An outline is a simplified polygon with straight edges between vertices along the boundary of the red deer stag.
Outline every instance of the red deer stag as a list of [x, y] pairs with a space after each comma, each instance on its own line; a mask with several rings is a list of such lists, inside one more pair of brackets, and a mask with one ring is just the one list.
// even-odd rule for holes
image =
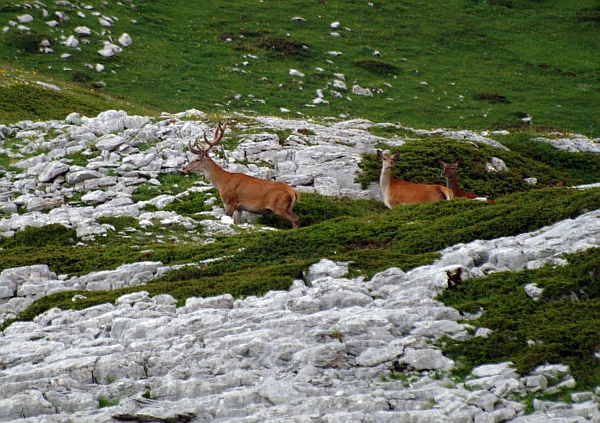
[[258, 179], [241, 173], [232, 173], [224, 170], [209, 157], [209, 151], [222, 139], [227, 123], [226, 119], [222, 124], [218, 124], [215, 130], [213, 141], [209, 141], [204, 133], [205, 145], [201, 145], [200, 140], [197, 140], [198, 149], [193, 147], [191, 141], [188, 144], [190, 152], [199, 155], [182, 169], [184, 173], [202, 173], [219, 192], [226, 209], [226, 214], [234, 219], [235, 224], [240, 223], [242, 210], [257, 214], [268, 214], [273, 213], [286, 219], [291, 222], [294, 228], [299, 228], [300, 220], [298, 216], [292, 212], [292, 208], [300, 196], [292, 187], [283, 182]]
[[[458, 161], [452, 164], [446, 163], [442, 160], [438, 160], [443, 167], [441, 174], [441, 176], [446, 178], [447, 186], [449, 188], [453, 191], [455, 197], [463, 197], [471, 199], [481, 197], [476, 194], [462, 191], [458, 186], [457, 179], [456, 168], [464, 161], [460, 158]], [[486, 199], [490, 203], [494, 203], [494, 200]]]
[[377, 154], [382, 160], [382, 168], [380, 180], [381, 187], [384, 198], [384, 203], [389, 209], [398, 206], [398, 205], [448, 200], [454, 197], [453, 191], [440, 185], [417, 184], [395, 179], [392, 176], [391, 169], [395, 161], [399, 156], [400, 153], [396, 153], [390, 156], [384, 155], [381, 150], [377, 150]]

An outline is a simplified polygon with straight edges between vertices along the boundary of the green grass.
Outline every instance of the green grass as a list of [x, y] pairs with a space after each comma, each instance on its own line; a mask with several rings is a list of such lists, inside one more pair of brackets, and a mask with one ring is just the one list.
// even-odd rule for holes
[[[423, 128], [441, 127], [475, 129], [520, 128], [520, 114], [529, 113], [539, 128], [555, 128], [599, 137], [600, 123], [595, 105], [600, 103], [597, 2], [593, 0], [572, 0], [567, 2], [450, 0], [379, 2], [371, 6], [362, 1], [329, 0], [320, 2], [285, 1], [203, 1], [201, 11], [194, 2], [160, 0], [131, 5], [92, 0], [95, 9], [106, 15], [120, 17], [109, 30], [115, 40], [124, 32], [130, 33], [134, 44], [112, 58], [102, 58], [97, 52], [102, 46], [97, 35], [79, 51], [62, 46], [57, 38], [85, 22], [94, 32], [104, 30], [95, 19], [80, 20], [69, 6], [51, 6], [72, 16], [56, 29], [48, 28], [37, 9], [27, 11], [34, 15], [30, 40], [12, 30], [0, 36], [0, 63], [28, 72], [30, 81], [38, 79], [79, 88], [56, 94], [31, 87], [0, 89], [0, 104], [5, 104], [0, 120], [63, 117], [74, 109], [89, 115], [123, 101], [130, 103], [129, 112], [143, 109], [177, 112], [194, 107], [209, 113], [254, 112], [282, 116], [281, 107], [315, 117], [346, 115], [380, 121], [399, 121], [408, 126]], [[328, 93], [335, 73], [344, 73], [350, 89], [355, 80], [360, 86], [383, 90], [371, 99], [348, 94], [354, 101], [334, 98]], [[36, 37], [49, 37], [56, 54], [34, 53]], [[329, 106], [305, 107], [315, 96], [315, 89], [324, 89]], [[11, 3], [0, 14], [4, 23], [19, 14]], [[88, 68], [84, 64], [102, 63], [107, 69], [102, 74]], [[339, 37], [332, 37], [330, 23], [340, 20]], [[303, 79], [289, 75], [289, 69], [298, 69], [306, 75]], [[329, 56], [328, 51], [342, 51], [342, 57]], [[59, 56], [65, 52], [73, 54], [67, 61]], [[372, 57], [373, 50], [381, 51], [382, 57]], [[307, 22], [292, 21], [300, 14]], [[39, 93], [38, 102], [26, 100]]]

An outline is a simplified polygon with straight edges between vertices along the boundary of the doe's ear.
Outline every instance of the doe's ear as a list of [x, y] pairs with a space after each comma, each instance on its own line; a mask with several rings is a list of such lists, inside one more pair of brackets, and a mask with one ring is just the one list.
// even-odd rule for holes
[[392, 156], [393, 160], [399, 159], [397, 158], [400, 156], [400, 152], [397, 152], [393, 155]]
[[447, 165], [446, 164], [443, 160], [439, 159], [438, 158], [438, 162], [443, 166]]
[[461, 165], [463, 163], [463, 159], [461, 158], [460, 160], [459, 158], [455, 164], [457, 166]]
[[383, 154], [381, 150], [377, 149], [377, 156], [381, 158], [382, 158]]

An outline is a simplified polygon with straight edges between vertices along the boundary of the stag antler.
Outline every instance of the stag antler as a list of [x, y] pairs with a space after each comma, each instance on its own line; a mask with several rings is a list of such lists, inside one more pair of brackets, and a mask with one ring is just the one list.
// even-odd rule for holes
[[206, 145], [202, 145], [199, 138], [197, 141], [198, 148], [194, 148], [191, 143], [191, 141], [188, 142], [188, 146], [190, 151], [195, 154], [199, 154], [207, 152], [220, 142], [224, 134], [224, 132], [227, 126], [227, 118], [222, 123], [218, 123], [214, 133], [213, 140], [212, 142], [208, 140], [206, 136], [206, 131], [203, 135]]

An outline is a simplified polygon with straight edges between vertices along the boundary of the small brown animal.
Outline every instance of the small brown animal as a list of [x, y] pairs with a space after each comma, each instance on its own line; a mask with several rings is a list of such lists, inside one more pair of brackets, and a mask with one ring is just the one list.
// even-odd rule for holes
[[381, 150], [377, 150], [377, 154], [382, 160], [382, 169], [380, 179], [380, 184], [384, 198], [384, 203], [389, 209], [399, 205], [448, 200], [454, 197], [453, 191], [440, 185], [418, 184], [412, 183], [402, 180], [397, 180], [392, 177], [391, 169], [395, 161], [399, 156], [400, 153], [396, 153], [390, 156], [384, 155]]
[[199, 156], [183, 168], [184, 173], [194, 172], [203, 174], [219, 192], [226, 209], [227, 216], [234, 217], [234, 223], [240, 223], [242, 210], [257, 214], [275, 214], [284, 218], [291, 222], [294, 228], [299, 228], [300, 220], [298, 216], [292, 212], [293, 206], [300, 197], [299, 193], [286, 183], [277, 181], [263, 180], [240, 173], [233, 173], [226, 171], [219, 166], [209, 157], [208, 152], [222, 139], [227, 123], [226, 119], [222, 124], [218, 124], [214, 134], [213, 141], [209, 141], [204, 133], [205, 146], [201, 145], [200, 140], [196, 140], [198, 148], [194, 148], [190, 141], [188, 145], [191, 152]]
[[450, 289], [456, 289], [462, 280], [461, 276], [462, 274], [462, 268], [460, 267], [456, 269], [454, 273], [450, 271], [446, 271], [448, 278], [448, 288]]
[[[443, 167], [441, 174], [441, 176], [446, 178], [447, 186], [449, 188], [453, 191], [455, 197], [463, 197], [467, 198], [472, 199], [479, 197], [477, 194], [462, 191], [458, 186], [457, 179], [456, 168], [462, 164], [463, 160], [459, 159], [458, 161], [452, 164], [439, 160], [438, 161]], [[494, 200], [486, 199], [490, 203], [494, 203]]]
[[564, 185], [565, 183], [564, 179], [555, 184], [553, 184], [551, 179], [548, 179], [547, 182], [547, 186], [550, 187], [560, 187]]

